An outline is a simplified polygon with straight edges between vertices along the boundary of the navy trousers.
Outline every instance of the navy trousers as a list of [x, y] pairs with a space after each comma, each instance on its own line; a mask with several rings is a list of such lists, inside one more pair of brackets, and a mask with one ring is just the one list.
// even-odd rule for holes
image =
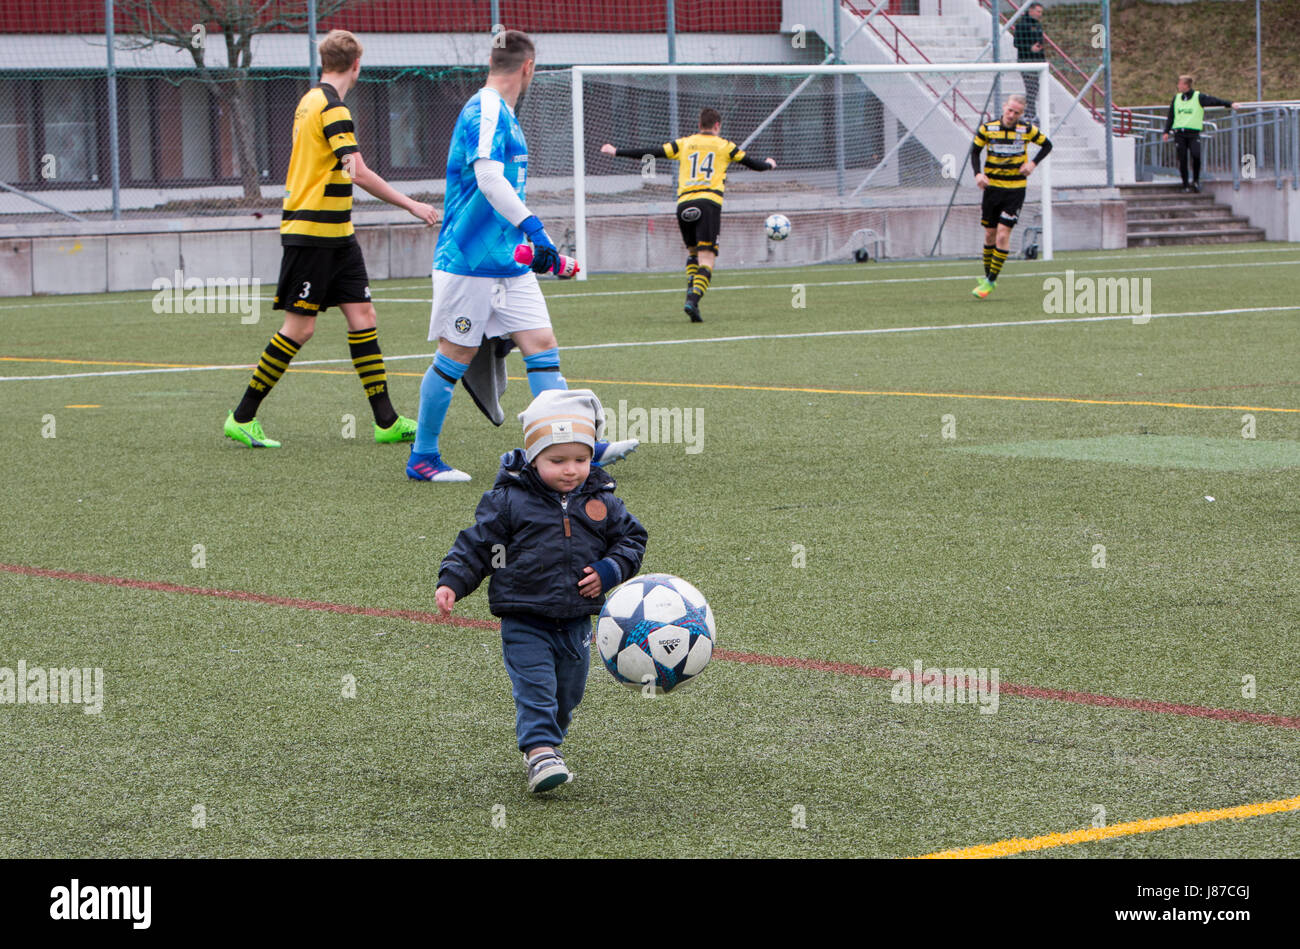
[[501, 630], [505, 665], [511, 681], [516, 710], [516, 729], [519, 749], [525, 752], [536, 746], [559, 746], [567, 732], [573, 712], [583, 697], [590, 663], [591, 616], [568, 619], [556, 619], [533, 614], [513, 614], [502, 617]]

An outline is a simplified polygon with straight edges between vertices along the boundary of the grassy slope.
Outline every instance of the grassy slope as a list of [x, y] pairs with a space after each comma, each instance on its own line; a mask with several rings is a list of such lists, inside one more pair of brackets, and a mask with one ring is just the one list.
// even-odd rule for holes
[[[1221, 98], [1243, 101], [1255, 99], [1255, 20], [1253, 3], [1213, 0], [1177, 5], [1120, 1], [1113, 8], [1113, 93], [1117, 104], [1125, 106], [1148, 105], [1167, 102], [1176, 90], [1177, 75], [1189, 72], [1197, 77], [1196, 87]], [[1264, 99], [1300, 99], [1300, 0], [1267, 0], [1262, 4], [1263, 80]]]

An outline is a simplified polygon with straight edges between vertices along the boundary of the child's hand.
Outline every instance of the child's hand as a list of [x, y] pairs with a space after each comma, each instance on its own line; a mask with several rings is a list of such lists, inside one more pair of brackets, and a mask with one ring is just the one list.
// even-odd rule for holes
[[585, 576], [578, 583], [580, 593], [585, 597], [594, 598], [600, 596], [602, 592], [602, 585], [600, 576], [593, 567], [587, 565], [584, 569]]
[[446, 618], [450, 616], [456, 601], [456, 595], [450, 587], [444, 585], [437, 588], [435, 596], [436, 602], [442, 617]]

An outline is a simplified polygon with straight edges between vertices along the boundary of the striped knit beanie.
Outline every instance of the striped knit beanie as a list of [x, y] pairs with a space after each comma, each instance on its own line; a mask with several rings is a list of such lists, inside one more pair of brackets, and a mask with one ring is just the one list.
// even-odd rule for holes
[[590, 389], [548, 389], [539, 394], [518, 417], [523, 425], [525, 454], [529, 463], [533, 462], [539, 453], [552, 444], [578, 442], [591, 446], [594, 455], [596, 441], [604, 436], [605, 414], [600, 401]]

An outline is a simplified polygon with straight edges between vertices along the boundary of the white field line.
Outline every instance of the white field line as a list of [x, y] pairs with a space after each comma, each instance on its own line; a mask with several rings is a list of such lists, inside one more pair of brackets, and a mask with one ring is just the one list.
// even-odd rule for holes
[[[632, 341], [562, 346], [561, 351], [626, 348], [765, 340], [819, 338], [823, 337], [880, 335], [955, 330], [966, 330], [1135, 320], [1133, 315], [1096, 315], [1088, 316], [971, 323], [822, 331], [780, 334], [756, 334], [719, 337]], [[31, 381], [225, 370], [252, 370], [254, 363], [244, 364], [114, 370], [30, 376], [0, 376], [0, 381]], [[1237, 315], [1300, 310], [1300, 305], [1257, 307], [1150, 314], [1150, 319]], [[350, 364], [351, 359], [295, 360], [291, 367]], [[434, 353], [386, 355], [385, 362], [419, 359], [432, 360]]]
[[[903, 277], [832, 281], [796, 281], [796, 284], [782, 283], [768, 284], [710, 285], [710, 293], [758, 290], [782, 290], [788, 292], [794, 284], [807, 288], [918, 283], [931, 283], [941, 281], [969, 281], [974, 279], [967, 273], [953, 275], [929, 275], [922, 277]], [[1004, 274], [1003, 279], [1008, 278], [1022, 280], [1049, 277], [1064, 277], [1068, 271], [1077, 276], [1092, 274], [1111, 275], [1128, 272], [1147, 273], [1204, 269], [1222, 269], [1222, 263], [1162, 267], [1120, 267], [1085, 270], [1065, 270]], [[572, 293], [550, 292], [545, 294], [547, 301], [556, 299], [681, 293], [680, 286]], [[1300, 265], [1300, 260], [1285, 260], [1234, 264], [1234, 268], [1285, 266]], [[382, 298], [384, 303], [430, 303], [430, 298]]]
[[[813, 282], [795, 281], [806, 287], [849, 286], [965, 280], [975, 279], [964, 274]], [[1136, 266], [1130, 267], [1120, 266], [1086, 270], [1068, 269], [1076, 275], [1099, 274], [1110, 275], [1129, 272], [1147, 273], [1204, 269], [1221, 269], [1223, 264], [1215, 263], [1160, 267]], [[547, 299], [634, 295], [679, 292], [675, 283], [673, 287], [572, 293], [545, 293]], [[0, 311], [81, 306], [106, 306], [103, 300], [60, 302], [56, 301], [15, 304], [0, 303]], [[790, 282], [767, 284], [713, 285], [710, 292], [751, 290], [790, 289]], [[1066, 270], [1011, 272], [1003, 275], [1003, 279], [1021, 280], [1066, 275]], [[1296, 265], [1300, 260], [1287, 261], [1262, 261], [1234, 264], [1234, 268]], [[795, 268], [787, 271], [759, 270], [732, 271], [749, 275], [763, 275], [782, 272], [806, 273], [814, 269], [835, 269], [831, 268]], [[430, 297], [408, 298], [385, 298], [379, 302], [392, 303], [430, 303]], [[385, 288], [382, 292], [429, 289], [430, 283], [416, 285]], [[152, 291], [129, 291], [151, 295], [138, 299], [120, 300], [116, 303], [146, 303], [153, 299]], [[1296, 248], [1278, 248], [1254, 251], [1250, 253], [1285, 252], [1300, 254]], [[892, 266], [941, 266], [944, 262]], [[260, 297], [262, 303], [274, 302], [272, 297]], [[1145, 256], [1160, 258], [1176, 255], [1161, 254]], [[1122, 260], [1129, 260], [1140, 255], [1127, 255]], [[1089, 259], [1110, 259], [1100, 255]], [[961, 265], [968, 266], [974, 261], [964, 261]], [[1199, 253], [1186, 256], [1205, 256]]]
[[[1087, 260], [1176, 259], [1184, 257], [1195, 257], [1277, 253], [1300, 254], [1300, 250], [1295, 247], [1276, 247], [1251, 250], [1208, 251], [1204, 250], [1160, 253], [1132, 254], [1116, 251], [1106, 254], [1092, 254], [1069, 257], [1058, 255], [1054, 263], [1059, 264]], [[723, 268], [726, 272], [749, 275], [756, 274], [805, 273], [842, 269], [853, 265], [846, 261], [838, 263], [771, 268], [767, 267]], [[907, 269], [952, 266], [970, 267], [978, 258], [949, 258], [923, 261], [877, 262], [867, 265], [875, 269]], [[623, 278], [629, 276], [678, 280], [675, 272], [643, 272], [619, 274], [602, 272], [595, 275]], [[373, 294], [409, 290], [429, 289], [430, 283], [421, 284], [393, 286], [372, 289]], [[1036, 271], [1022, 276], [1034, 276], [1049, 271]], [[1013, 259], [1017, 265], [1026, 265], [1022, 259]], [[1011, 272], [1006, 276], [1018, 276]]]

